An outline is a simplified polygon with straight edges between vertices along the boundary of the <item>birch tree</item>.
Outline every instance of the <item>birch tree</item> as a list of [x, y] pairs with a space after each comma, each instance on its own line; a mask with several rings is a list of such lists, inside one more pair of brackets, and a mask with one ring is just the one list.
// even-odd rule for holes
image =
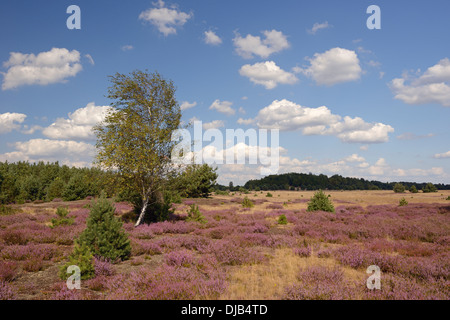
[[141, 210], [136, 225], [137, 227], [143, 221], [146, 211], [152, 201], [158, 201], [167, 179], [173, 169], [170, 158], [175, 142], [171, 141], [172, 132], [180, 127], [181, 111], [175, 97], [175, 88], [172, 81], [164, 79], [160, 74], [139, 71], [135, 71], [127, 75], [118, 73], [110, 77], [111, 85], [108, 90], [108, 98], [112, 99], [111, 109], [103, 121], [94, 128], [97, 138], [96, 148], [97, 150], [96, 161], [103, 169], [116, 171], [121, 185], [139, 193], [142, 203]]

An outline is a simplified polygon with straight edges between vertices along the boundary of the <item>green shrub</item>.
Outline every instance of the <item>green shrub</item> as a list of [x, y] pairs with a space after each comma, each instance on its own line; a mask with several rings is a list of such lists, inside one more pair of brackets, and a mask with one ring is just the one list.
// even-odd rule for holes
[[273, 197], [273, 195], [269, 192], [267, 192], [266, 197]]
[[415, 185], [412, 185], [409, 190], [411, 193], [418, 193], [418, 191]]
[[393, 191], [396, 193], [401, 193], [405, 192], [405, 189], [404, 185], [400, 184], [401, 183], [396, 183], [393, 188]]
[[282, 225], [286, 225], [288, 223], [287, 218], [284, 214], [283, 214], [279, 216], [278, 220], [278, 224]]
[[317, 191], [308, 203], [307, 211], [309, 212], [318, 211], [335, 212], [335, 209], [332, 203], [329, 199], [329, 197], [324, 194], [322, 190]]
[[404, 206], [408, 205], [408, 203], [406, 199], [405, 198], [401, 198], [403, 199], [400, 199], [399, 204], [399, 206]]
[[427, 185], [421, 190], [425, 193], [437, 192], [438, 191], [436, 187], [437, 186], [433, 186], [435, 185], [431, 183], [427, 183]]
[[91, 207], [90, 214], [87, 220], [87, 227], [80, 235], [79, 240], [81, 244], [86, 244], [94, 255], [108, 259], [112, 261], [123, 260], [128, 259], [131, 253], [131, 246], [127, 235], [122, 228], [122, 222], [114, 216], [115, 208], [106, 198], [104, 194], [102, 194], [98, 201], [94, 202]]
[[450, 200], [450, 196], [449, 195], [446, 199], [446, 200]]
[[254, 203], [246, 196], [243, 201], [242, 204], [243, 207], [246, 208], [252, 208], [254, 205]]
[[68, 267], [74, 265], [80, 267], [80, 272], [81, 280], [84, 280], [92, 278], [95, 276], [95, 269], [93, 261], [93, 257], [92, 253], [89, 248], [85, 243], [80, 244], [79, 242], [76, 242], [74, 249], [72, 253], [68, 258], [68, 262], [64, 265], [60, 267], [59, 275], [61, 279], [66, 280], [72, 274], [68, 274], [67, 271]]
[[62, 225], [71, 225], [74, 223], [74, 219], [72, 218], [68, 218], [67, 216], [69, 212], [66, 208], [60, 207], [58, 207], [56, 213], [58, 216], [58, 218], [52, 218], [51, 220], [52, 224], [51, 228], [53, 228]]
[[202, 223], [202, 224], [207, 223], [207, 221], [203, 215], [199, 210], [198, 206], [196, 204], [192, 204], [191, 206], [190, 204], [190, 208], [188, 211], [188, 216], [186, 219], [186, 221], [190, 222], [190, 221]]

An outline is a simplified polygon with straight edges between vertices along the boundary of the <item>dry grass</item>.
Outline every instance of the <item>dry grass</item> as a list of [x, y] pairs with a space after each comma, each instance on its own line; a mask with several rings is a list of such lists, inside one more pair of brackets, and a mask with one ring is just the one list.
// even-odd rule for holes
[[[281, 298], [286, 287], [291, 285], [297, 282], [296, 277], [300, 270], [313, 266], [321, 266], [331, 268], [338, 265], [338, 262], [330, 258], [319, 258], [314, 255], [307, 258], [300, 257], [294, 254], [292, 249], [286, 248], [276, 249], [273, 256], [267, 264], [248, 265], [235, 268], [230, 277], [228, 290], [219, 298], [223, 300], [276, 300]], [[347, 278], [359, 281], [364, 286], [367, 275], [361, 271], [346, 267], [340, 266]]]

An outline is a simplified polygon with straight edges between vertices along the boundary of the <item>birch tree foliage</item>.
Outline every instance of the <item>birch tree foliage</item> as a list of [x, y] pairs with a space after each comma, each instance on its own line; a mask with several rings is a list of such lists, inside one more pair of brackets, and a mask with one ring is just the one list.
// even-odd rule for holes
[[157, 72], [153, 73], [134, 71], [128, 75], [117, 73], [110, 77], [111, 85], [108, 90], [108, 96], [112, 101], [111, 108], [103, 122], [94, 128], [97, 138], [96, 146], [97, 150], [96, 161], [103, 169], [112, 170], [118, 173], [119, 181], [122, 187], [130, 189], [139, 193], [142, 200], [142, 208], [137, 225], [142, 221], [146, 209], [156, 193], [161, 192], [167, 178], [173, 169], [170, 158], [172, 150], [176, 143], [171, 141], [172, 132], [180, 127], [181, 110], [175, 97], [175, 88], [173, 82], [165, 79]]

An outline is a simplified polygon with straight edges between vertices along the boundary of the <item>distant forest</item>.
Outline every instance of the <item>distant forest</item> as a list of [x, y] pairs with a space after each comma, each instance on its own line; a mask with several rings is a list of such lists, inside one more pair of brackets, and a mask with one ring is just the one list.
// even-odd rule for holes
[[14, 163], [0, 162], [0, 204], [21, 203], [32, 201], [51, 201], [56, 198], [58, 198], [68, 201], [84, 199], [88, 196], [99, 196], [102, 190], [111, 195], [115, 194], [114, 186], [111, 182], [112, 174], [96, 168], [80, 168], [70, 167], [57, 163], [48, 163], [40, 162], [36, 163], [20, 162]]
[[[402, 182], [392, 182], [386, 183], [378, 181], [371, 181], [360, 178], [349, 178], [338, 175], [334, 175], [330, 177], [322, 174], [318, 175], [301, 173], [288, 173], [284, 174], [274, 175], [267, 176], [261, 179], [248, 181], [244, 186], [245, 189], [254, 190], [317, 190], [321, 189], [326, 190], [393, 190], [393, 188], [396, 183], [400, 183], [405, 186], [407, 190], [412, 186], [415, 185], [418, 190], [422, 190], [426, 185], [428, 183]], [[434, 184], [438, 190], [450, 190], [450, 184]]]

